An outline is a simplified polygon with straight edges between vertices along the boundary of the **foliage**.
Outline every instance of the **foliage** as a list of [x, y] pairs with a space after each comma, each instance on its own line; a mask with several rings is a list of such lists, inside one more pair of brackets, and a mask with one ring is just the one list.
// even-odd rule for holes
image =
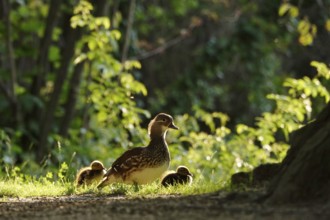
[[[228, 186], [228, 179], [230, 175], [240, 170], [249, 170], [262, 163], [282, 161], [288, 147], [288, 134], [310, 121], [313, 100], [321, 97], [324, 103], [328, 103], [330, 95], [327, 89], [322, 85], [321, 81], [330, 80], [330, 69], [322, 63], [314, 61], [310, 64], [317, 69], [317, 75], [312, 79], [306, 77], [302, 79], [289, 78], [282, 84], [287, 88], [287, 94], [269, 94], [268, 98], [275, 101], [277, 107], [271, 112], [266, 112], [260, 117], [256, 118], [254, 128], [243, 124], [238, 124], [235, 131], [231, 131], [226, 125], [229, 119], [227, 115], [218, 112], [208, 113], [197, 107], [193, 108], [196, 115], [192, 116], [187, 114], [175, 117], [175, 121], [180, 128], [179, 132], [171, 132], [169, 136], [170, 148], [173, 157], [171, 166], [174, 170], [178, 165], [187, 165], [195, 177], [193, 185], [188, 187], [179, 186], [164, 188], [157, 182], [146, 186], [142, 186], [137, 189], [133, 186], [118, 184], [112, 185], [103, 191], [99, 192], [93, 187], [75, 189], [73, 185], [73, 179], [68, 172], [69, 167], [64, 161], [56, 174], [48, 171], [46, 175], [38, 178], [22, 173], [20, 167], [6, 168], [7, 175], [6, 179], [0, 182], [1, 187], [0, 196], [17, 196], [24, 197], [28, 196], [63, 195], [87, 193], [118, 193], [133, 196], [164, 194], [190, 194], [210, 192]], [[201, 126], [205, 126], [207, 131], [203, 131]], [[27, 192], [24, 187], [30, 187]]]
[[[166, 17], [170, 15], [177, 16], [180, 28], [176, 33], [171, 33], [175, 31], [166, 23], [160, 22], [166, 35], [159, 32], [153, 35], [156, 39], [150, 39], [150, 34], [138, 33], [140, 41], [149, 43], [148, 47], [154, 48], [160, 42], [160, 47], [167, 44], [167, 36], [169, 44], [172, 38], [182, 32], [188, 32], [188, 38], [167, 53], [151, 59], [161, 64], [154, 65], [147, 60], [143, 62], [152, 71], [169, 77], [159, 77], [151, 82], [148, 78], [143, 81], [149, 86], [154, 97], [148, 99], [148, 105], [154, 112], [169, 108], [177, 114], [182, 114], [196, 105], [203, 109], [211, 111], [219, 111], [228, 112], [231, 119], [230, 126], [238, 122], [252, 122], [251, 118], [272, 107], [262, 94], [272, 91], [277, 93], [280, 89], [280, 83], [283, 79], [280, 54], [286, 50], [291, 40], [291, 34], [284, 32], [282, 27], [277, 23], [277, 11], [278, 3], [273, 1], [261, 4], [254, 1], [241, 1], [241, 3], [235, 3], [227, 1], [194, 1], [198, 7], [192, 7], [186, 6], [186, 19], [182, 19], [174, 10], [164, 11]], [[139, 22], [139, 17], [137, 17], [138, 28], [146, 26], [145, 20], [153, 18], [148, 14], [142, 17], [143, 21]], [[162, 58], [169, 61], [165, 63], [161, 63]], [[245, 109], [244, 115], [240, 113], [240, 109]], [[149, 27], [157, 30], [157, 25]], [[152, 73], [147, 74], [152, 80]], [[178, 68], [174, 63], [180, 63]], [[184, 94], [184, 99], [178, 94]], [[158, 34], [162, 36], [158, 40]], [[155, 84], [159, 86], [151, 86]]]
[[[327, 62], [329, 52], [323, 44], [327, 44], [328, 34], [323, 31], [329, 16], [325, 9], [329, 7], [329, 1], [318, 2], [274, 1], [192, 1], [184, 6], [183, 14], [177, 13], [171, 1], [155, 1], [151, 4], [147, 1], [141, 1], [136, 11], [136, 31], [132, 38], [132, 57], [140, 57], [143, 64], [142, 70], [144, 75], [141, 79], [149, 89], [149, 95], [146, 99], [146, 106], [153, 112], [158, 112], [164, 109], [169, 109], [176, 114], [188, 113], [193, 115], [192, 106], [196, 105], [205, 110], [226, 112], [230, 118], [229, 127], [234, 128], [236, 123], [246, 123], [251, 125], [254, 117], [265, 111], [271, 110], [272, 106], [263, 94], [282, 92], [281, 82], [288, 76], [295, 77], [311, 74], [308, 64], [311, 58]], [[310, 46], [304, 49], [300, 45]]]
[[[114, 56], [113, 52], [118, 48], [117, 41], [121, 35], [118, 30], [110, 30], [110, 22], [108, 18], [104, 17], [99, 17], [95, 18], [91, 13], [92, 5], [86, 1], [82, 1], [74, 10], [75, 14], [71, 19], [71, 26], [75, 28], [79, 27], [86, 28], [89, 34], [85, 35], [78, 44], [74, 61], [76, 65], [85, 60], [86, 80], [83, 84], [78, 105], [82, 112], [87, 106], [87, 113], [90, 118], [88, 122], [88, 128], [83, 125], [81, 119], [77, 118], [74, 126], [70, 128], [70, 140], [61, 140], [67, 145], [71, 145], [70, 149], [66, 148], [62, 154], [67, 155], [79, 154], [80, 155], [87, 155], [104, 159], [108, 146], [116, 145], [126, 149], [132, 146], [133, 142], [140, 141], [139, 137], [141, 132], [138, 127], [141, 122], [140, 114], [150, 117], [149, 112], [136, 106], [134, 95], [139, 94], [146, 95], [147, 91], [144, 85], [134, 79], [134, 78], [128, 71], [132, 69], [141, 67], [139, 61], [127, 61], [124, 63], [119, 62]], [[86, 53], [84, 49], [86, 47], [90, 48]], [[139, 139], [130, 139], [130, 137]], [[86, 159], [82, 157], [78, 159]]]
[[[68, 12], [71, 18], [68, 26], [55, 26], [48, 50], [49, 56], [47, 61], [50, 71], [42, 76], [41, 69], [31, 68], [18, 68], [17, 83], [17, 90], [10, 98], [1, 100], [0, 111], [3, 116], [0, 120], [1, 124], [1, 139], [5, 154], [1, 155], [1, 160], [4, 164], [13, 165], [17, 162], [24, 161], [24, 169], [34, 169], [37, 165], [32, 161], [43, 159], [43, 167], [52, 166], [66, 161], [77, 165], [88, 163], [90, 157], [97, 157], [101, 155], [102, 160], [109, 145], [119, 146], [125, 148], [132, 146], [139, 138], [141, 132], [138, 128], [141, 122], [140, 114], [150, 118], [149, 112], [138, 107], [133, 97], [138, 94], [147, 95], [147, 91], [144, 85], [136, 80], [130, 72], [133, 69], [141, 68], [141, 64], [134, 60], [128, 60], [123, 63], [116, 58], [119, 48], [118, 41], [121, 37], [120, 31], [111, 28], [109, 17], [95, 16], [94, 7], [89, 1], [82, 0], [75, 5], [65, 4], [61, 11], [56, 11], [65, 17]], [[48, 12], [55, 9], [45, 3], [41, 2], [37, 4], [24, 2], [18, 5], [14, 4], [11, 16], [12, 25], [16, 27], [12, 37], [15, 45], [16, 62], [39, 63], [38, 51], [31, 41], [36, 41], [41, 45], [46, 35], [45, 18]], [[61, 46], [62, 42], [68, 43], [70, 37], [65, 35], [68, 29], [72, 31], [71, 36], [79, 36], [79, 32], [84, 34], [76, 39], [73, 56], [68, 58], [66, 48]], [[45, 120], [49, 120], [51, 130], [47, 137], [46, 146], [38, 147]], [[20, 117], [17, 124], [13, 122], [11, 99], [16, 99]], [[1, 79], [1, 88], [5, 89], [10, 83], [10, 71], [7, 71], [6, 76]], [[43, 158], [35, 158], [39, 150], [49, 145], [50, 149]], [[38, 73], [43, 78], [39, 80], [44, 82], [40, 89], [40, 93], [35, 92]], [[61, 69], [65, 62], [64, 58], [72, 60], [67, 69]], [[18, 37], [22, 32], [26, 36], [22, 42]], [[21, 19], [26, 19], [30, 25], [22, 25]], [[58, 83], [57, 77], [65, 77], [62, 83]], [[56, 119], [52, 120], [47, 119], [47, 114]], [[54, 97], [60, 97], [55, 105]], [[66, 71], [66, 75], [58, 76]], [[54, 110], [54, 115], [48, 113]], [[1, 40], [6, 36], [0, 35]], [[69, 124], [68, 129], [63, 125]], [[6, 70], [7, 66], [0, 70]]]
[[[176, 155], [172, 164], [173, 169], [177, 166], [183, 164], [191, 168], [192, 172], [206, 181], [217, 182], [223, 180], [228, 180], [230, 175], [241, 170], [249, 170], [261, 164], [279, 162], [283, 159], [289, 146], [289, 134], [302, 126], [311, 120], [312, 108], [314, 102], [321, 98], [323, 105], [329, 102], [330, 94], [328, 90], [321, 82], [328, 80], [330, 72], [328, 67], [322, 63], [314, 61], [310, 64], [316, 68], [318, 73], [313, 79], [306, 77], [299, 79], [287, 78], [283, 84], [287, 89], [287, 94], [270, 94], [266, 97], [275, 102], [275, 107], [273, 111], [269, 112], [264, 112], [261, 117], [256, 117], [254, 126], [251, 127], [243, 124], [238, 124], [233, 132], [226, 125], [228, 118], [225, 114], [214, 112], [210, 114], [199, 109], [195, 109], [195, 116], [184, 115], [176, 119], [181, 129], [176, 135], [177, 140], [175, 145], [171, 149], [174, 155]], [[205, 132], [199, 127], [200, 121], [208, 127], [209, 132]], [[172, 149], [177, 147], [177, 151]]]
[[[296, 26], [299, 36], [298, 40], [301, 45], [306, 46], [312, 45], [317, 35], [317, 25], [310, 22], [310, 20], [307, 15], [303, 15], [303, 18], [300, 17], [299, 8], [296, 6], [286, 2], [283, 2], [279, 8], [279, 12], [278, 12], [280, 16], [288, 16], [290, 20], [291, 24], [291, 25]], [[327, 24], [328, 24], [329, 20], [330, 19], [326, 19], [323, 25], [326, 30], [329, 31]]]
[[[5, 44], [0, 46], [0, 90], [0, 165], [0, 196], [23, 196], [64, 195], [97, 192], [94, 187], [77, 189], [72, 184], [78, 169], [96, 159], [100, 160], [108, 167], [121, 153], [130, 148], [144, 145], [149, 141], [145, 126], [155, 112], [165, 111], [175, 116], [175, 122], [180, 127], [179, 131], [169, 131], [168, 138], [172, 158], [171, 169], [175, 169], [178, 165], [187, 165], [195, 176], [195, 183], [190, 187], [171, 187], [167, 189], [160, 188], [158, 183], [142, 187], [137, 191], [132, 186], [112, 185], [106, 192], [116, 192], [134, 196], [138, 195], [184, 193], [182, 194], [203, 193], [227, 186], [230, 175], [241, 170], [249, 170], [261, 163], [282, 161], [288, 147], [289, 134], [310, 121], [329, 100], [329, 67], [324, 63], [313, 61], [310, 65], [317, 70], [297, 78], [291, 77], [297, 70], [284, 67], [292, 65], [288, 61], [298, 53], [290, 45], [297, 39], [300, 44], [311, 47], [318, 42], [317, 37], [321, 31], [320, 26], [329, 31], [329, 18], [316, 23], [312, 16], [304, 16], [302, 8], [286, 2], [280, 4], [274, 0], [259, 5], [257, 1], [201, 1], [197, 0], [181, 1], [137, 1], [134, 26], [132, 32], [129, 55], [138, 59], [120, 60], [121, 47], [128, 39], [121, 37], [128, 32], [125, 17], [126, 5], [109, 3], [114, 10], [114, 15], [100, 13], [105, 1], [92, 1], [82, 0], [75, 2], [68, 1], [57, 7], [44, 1], [12, 1], [9, 8], [3, 8], [9, 12], [9, 25], [4, 22], [0, 23], [0, 38]], [[40, 146], [44, 126], [49, 126], [49, 131], [45, 133], [46, 146]], [[41, 159], [37, 154], [40, 150], [46, 149]], [[52, 19], [46, 18], [53, 13], [58, 15]], [[163, 55], [153, 57], [153, 53]], [[10, 47], [14, 56], [10, 55]]]

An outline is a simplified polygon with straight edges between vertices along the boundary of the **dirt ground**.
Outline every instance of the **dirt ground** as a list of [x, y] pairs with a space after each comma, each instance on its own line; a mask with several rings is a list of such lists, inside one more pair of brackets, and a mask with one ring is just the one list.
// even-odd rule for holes
[[152, 197], [129, 198], [121, 195], [106, 195], [102, 196], [92, 195], [80, 195], [60, 197], [25, 198], [26, 199], [12, 198], [7, 198], [0, 202], [0, 219], [47, 219], [51, 220], [74, 219], [109, 219], [124, 220], [141, 219], [145, 220], [154, 219], [173, 219], [177, 218], [181, 220], [205, 219], [242, 219], [246, 220], [255, 219], [295, 219], [299, 220], [308, 219], [330, 219], [330, 205], [319, 204], [315, 205], [302, 204], [300, 205], [290, 205], [272, 206], [261, 204], [255, 200], [262, 194], [257, 192], [233, 193], [218, 192], [210, 194], [187, 196], [171, 195]]

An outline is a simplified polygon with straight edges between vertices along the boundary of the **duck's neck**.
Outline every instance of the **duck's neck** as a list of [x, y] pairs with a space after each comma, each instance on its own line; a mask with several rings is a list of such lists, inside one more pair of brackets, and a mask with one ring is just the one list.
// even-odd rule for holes
[[158, 162], [161, 163], [166, 163], [168, 167], [169, 166], [170, 156], [170, 154], [168, 146], [165, 139], [166, 135], [166, 131], [163, 135], [153, 135], [151, 132], [150, 137], [151, 139], [149, 144], [147, 147], [148, 150], [149, 148], [149, 153], [153, 155], [154, 155], [155, 158], [158, 158]]
[[166, 137], [166, 132], [162, 133], [164, 134], [155, 134], [151, 133], [150, 136], [150, 140], [151, 138], [149, 145], [149, 147], [166, 147], [167, 149], [167, 145], [165, 137]]

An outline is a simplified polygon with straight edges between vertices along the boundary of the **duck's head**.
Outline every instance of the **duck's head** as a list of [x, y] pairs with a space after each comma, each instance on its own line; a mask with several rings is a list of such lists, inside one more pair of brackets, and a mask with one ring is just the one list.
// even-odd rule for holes
[[178, 166], [176, 172], [179, 174], [190, 176], [193, 176], [190, 172], [188, 168], [185, 166]]
[[159, 114], [155, 116], [155, 117], [149, 124], [148, 128], [148, 132], [150, 136], [164, 136], [164, 135], [169, 128], [175, 129], [178, 130], [178, 127], [174, 124], [172, 116], [169, 115], [164, 113], [159, 113]]
[[104, 170], [105, 168], [103, 164], [101, 164], [103, 163], [97, 160], [94, 160], [90, 165], [91, 169], [94, 170]]

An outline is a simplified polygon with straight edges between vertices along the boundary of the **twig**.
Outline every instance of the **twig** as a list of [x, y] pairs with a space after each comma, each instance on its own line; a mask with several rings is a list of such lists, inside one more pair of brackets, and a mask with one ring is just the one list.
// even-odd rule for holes
[[174, 38], [170, 40], [161, 46], [154, 49], [145, 53], [143, 53], [135, 57], [130, 58], [130, 59], [135, 60], [141, 60], [146, 59], [155, 55], [159, 54], [163, 52], [169, 48], [173, 46], [174, 46], [180, 42], [187, 37], [186, 36], [186, 35], [179, 36]]
[[129, 59], [136, 60], [141, 60], [146, 59], [155, 55], [159, 54], [181, 42], [183, 40], [189, 37], [194, 29], [202, 25], [202, 20], [198, 19], [196, 21], [191, 23], [188, 28], [184, 29], [181, 29], [180, 34], [176, 37], [168, 41], [164, 44], [150, 51], [143, 53], [140, 54], [134, 57], [132, 57]]
[[127, 56], [130, 43], [130, 38], [132, 30], [134, 19], [134, 15], [136, 4], [136, 0], [131, 0], [130, 4], [128, 17], [128, 21], [125, 38], [124, 44], [122, 52], [122, 56], [121, 61], [123, 63], [127, 60]]

